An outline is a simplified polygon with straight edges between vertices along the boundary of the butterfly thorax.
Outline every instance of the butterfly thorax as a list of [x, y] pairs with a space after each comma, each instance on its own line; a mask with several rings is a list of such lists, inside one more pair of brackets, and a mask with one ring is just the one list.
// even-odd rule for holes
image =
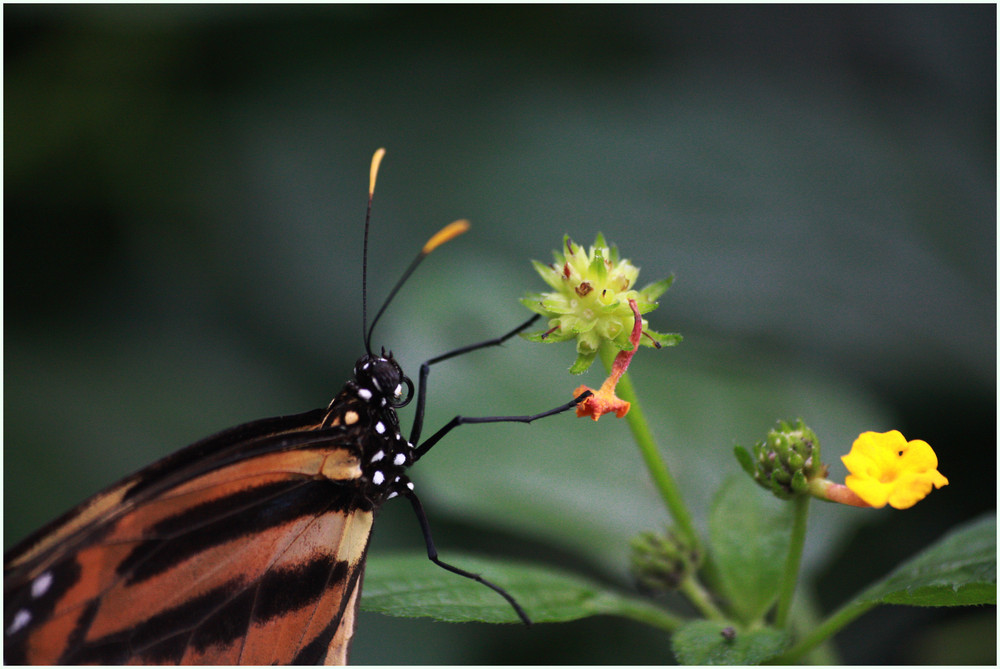
[[357, 361], [352, 378], [330, 404], [323, 422], [324, 426], [343, 426], [353, 437], [352, 441], [360, 459], [362, 494], [377, 507], [383, 502], [412, 487], [404, 472], [412, 464], [413, 446], [401, 433], [396, 409], [407, 404], [412, 394], [412, 384], [392, 356], [383, 352], [382, 355], [366, 354]]

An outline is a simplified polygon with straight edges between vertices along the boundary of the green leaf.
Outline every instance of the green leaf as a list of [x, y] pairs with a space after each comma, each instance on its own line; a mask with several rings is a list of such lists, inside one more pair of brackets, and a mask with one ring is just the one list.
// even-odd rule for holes
[[753, 457], [745, 447], [738, 445], [734, 447], [734, 454], [740, 465], [745, 472], [752, 477], [756, 475], [756, 469]]
[[603, 282], [607, 275], [607, 269], [601, 248], [595, 248], [594, 257], [589, 266], [589, 272], [596, 276], [598, 282]]
[[559, 343], [574, 338], [571, 334], [562, 333], [558, 331], [549, 333], [542, 331], [531, 333], [522, 333], [518, 336], [528, 341], [536, 343], [547, 343], [545, 344]]
[[566, 259], [566, 254], [571, 254], [571, 245], [572, 243], [568, 234], [564, 234], [560, 250], [553, 250], [554, 262], [555, 265], [561, 265], [565, 263]]
[[557, 293], [549, 293], [544, 295], [541, 303], [541, 307], [549, 312], [548, 314], [543, 313], [542, 315], [547, 315], [551, 317], [554, 314], [570, 314], [574, 313], [575, 309], [569, 305], [563, 296]]
[[523, 305], [533, 312], [545, 316], [551, 316], [551, 312], [543, 306], [542, 302], [546, 297], [540, 293], [530, 293], [519, 300]]
[[724, 622], [698, 620], [685, 625], [673, 635], [671, 642], [674, 653], [680, 663], [688, 665], [756, 665], [778, 655], [789, 645], [790, 635], [785, 632], [768, 628], [756, 629], [752, 631], [733, 630], [734, 635], [723, 632], [729, 625]]
[[936, 543], [902, 565], [888, 576], [861, 594], [858, 601], [865, 602], [922, 606], [948, 606], [996, 604], [996, 516], [992, 514], [969, 522], [951, 531]]
[[583, 353], [579, 353], [573, 365], [569, 369], [569, 373], [576, 375], [581, 374], [589, 369], [596, 356], [596, 353], [585, 354]]
[[655, 303], [659, 297], [669, 289], [675, 277], [671, 275], [665, 279], [649, 284], [639, 291], [643, 301], [650, 303]]
[[541, 277], [554, 288], [558, 288], [558, 284], [554, 285], [554, 277], [558, 276], [558, 271], [552, 268], [552, 266], [535, 260], [531, 260], [532, 266]]
[[661, 333], [648, 329], [643, 332], [650, 336], [639, 339], [642, 346], [653, 346], [651, 339], [656, 341], [662, 347], [676, 346], [683, 341], [683, 336], [677, 333]]
[[791, 522], [791, 507], [762, 494], [754, 484], [742, 476], [733, 476], [726, 481], [714, 500], [709, 523], [711, 550], [724, 592], [734, 611], [744, 621], [749, 623], [760, 619], [776, 600], [789, 541]]
[[[433, 564], [421, 553], [399, 553], [369, 557], [363, 587], [362, 609], [400, 617], [427, 617], [449, 622], [517, 623], [519, 619], [508, 602], [490, 588], [447, 571]], [[676, 628], [680, 623], [670, 613], [643, 600], [616, 592], [583, 578], [547, 567], [461, 555], [448, 555], [449, 563], [482, 576], [509, 592], [525, 610], [534, 623], [563, 622], [598, 615], [615, 615], [641, 621], [668, 630]]]

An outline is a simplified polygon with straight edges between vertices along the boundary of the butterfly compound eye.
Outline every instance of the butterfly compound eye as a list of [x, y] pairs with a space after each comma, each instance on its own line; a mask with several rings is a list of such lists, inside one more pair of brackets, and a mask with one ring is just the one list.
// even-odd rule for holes
[[395, 407], [402, 407], [410, 401], [413, 391], [413, 384], [403, 373], [400, 367], [391, 357], [371, 356], [364, 356], [357, 364], [355, 370], [355, 379], [359, 386], [369, 390], [373, 395], [385, 398], [389, 404]]
[[414, 389], [412, 381], [407, 377], [403, 375], [402, 380], [406, 387], [405, 395], [401, 393], [392, 401], [392, 405], [396, 408], [400, 408], [406, 406], [412, 399]]

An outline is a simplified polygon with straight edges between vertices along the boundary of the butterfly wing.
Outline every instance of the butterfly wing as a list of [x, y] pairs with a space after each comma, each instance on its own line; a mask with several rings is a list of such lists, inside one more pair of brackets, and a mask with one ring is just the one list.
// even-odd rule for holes
[[267, 419], [237, 427], [183, 449], [101, 493], [32, 536], [5, 556], [5, 663], [162, 663], [236, 664], [309, 663], [346, 660], [373, 517], [372, 506], [355, 484], [361, 473], [357, 431], [338, 425], [323, 428], [326, 411], [316, 411], [296, 416]]

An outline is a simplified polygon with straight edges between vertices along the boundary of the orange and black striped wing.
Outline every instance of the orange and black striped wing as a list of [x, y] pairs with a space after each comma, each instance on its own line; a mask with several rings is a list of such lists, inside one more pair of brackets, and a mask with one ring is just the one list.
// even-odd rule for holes
[[98, 495], [36, 533], [5, 556], [5, 662], [41, 664], [91, 663], [110, 664], [143, 663], [250, 664], [346, 662], [373, 518], [373, 504], [360, 490], [363, 432], [331, 420], [329, 411], [319, 410], [300, 415], [263, 420], [237, 427], [181, 450]]

